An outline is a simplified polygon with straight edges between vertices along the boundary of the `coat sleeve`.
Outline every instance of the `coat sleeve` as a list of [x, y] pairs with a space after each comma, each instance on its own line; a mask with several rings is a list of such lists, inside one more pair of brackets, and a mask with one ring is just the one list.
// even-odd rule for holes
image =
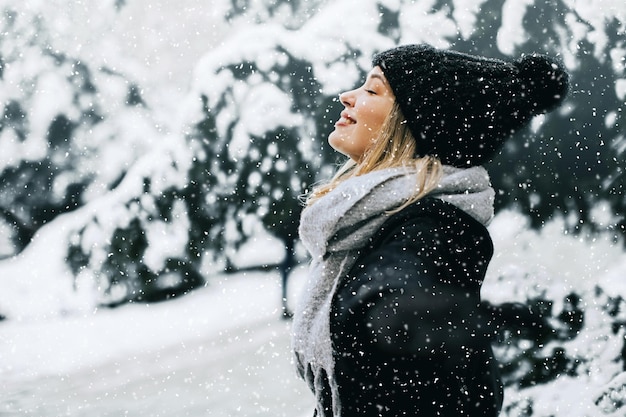
[[383, 232], [384, 237], [360, 256], [345, 283], [337, 293], [334, 305], [335, 321], [335, 342], [341, 344], [341, 340], [357, 346], [366, 353], [428, 356], [432, 357], [444, 355], [449, 360], [467, 355], [482, 338], [482, 318], [480, 314], [480, 284], [491, 253], [482, 238], [457, 221], [451, 222], [436, 216], [418, 216], [393, 223]]

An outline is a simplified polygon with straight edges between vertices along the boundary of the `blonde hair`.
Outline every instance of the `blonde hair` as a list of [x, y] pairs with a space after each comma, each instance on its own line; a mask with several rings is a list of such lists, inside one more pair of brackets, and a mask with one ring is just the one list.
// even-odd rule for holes
[[378, 138], [359, 162], [349, 159], [328, 182], [316, 186], [305, 199], [306, 205], [310, 205], [334, 189], [342, 182], [350, 178], [366, 174], [372, 171], [396, 167], [405, 167], [416, 171], [416, 180], [414, 193], [406, 202], [391, 212], [397, 212], [423, 197], [437, 187], [442, 175], [442, 165], [439, 159], [433, 156], [415, 157], [416, 149], [416, 144], [397, 102], [396, 102], [384, 121]]

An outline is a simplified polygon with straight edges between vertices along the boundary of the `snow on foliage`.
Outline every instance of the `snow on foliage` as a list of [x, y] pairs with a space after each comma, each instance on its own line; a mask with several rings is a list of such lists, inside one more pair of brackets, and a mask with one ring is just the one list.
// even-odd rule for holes
[[65, 212], [70, 211], [95, 199], [114, 188], [137, 159], [159, 139], [158, 129], [136, 83], [128, 76], [115, 70], [115, 66], [83, 61], [80, 56], [72, 56], [56, 47], [54, 34], [50, 29], [48, 20], [34, 8], [18, 7], [18, 2], [3, 2], [0, 22], [1, 32], [7, 35], [0, 42], [1, 73], [0, 82], [0, 99], [3, 118], [0, 124], [0, 145], [4, 151], [0, 154], [0, 221], [10, 225], [4, 238], [12, 242], [16, 254], [27, 246], [38, 228]]
[[540, 230], [528, 229], [528, 220], [516, 212], [502, 211], [489, 227], [494, 241], [496, 255], [490, 266], [483, 290], [483, 298], [496, 304], [515, 301], [525, 304], [538, 317], [547, 317], [546, 328], [504, 329], [496, 346], [496, 353], [501, 363], [506, 392], [503, 416], [551, 416], [555, 415], [582, 416], [619, 415], [624, 411], [623, 375], [626, 328], [626, 284], [623, 279], [626, 262], [621, 242], [615, 242], [613, 234], [569, 235], [564, 218], [555, 219]]

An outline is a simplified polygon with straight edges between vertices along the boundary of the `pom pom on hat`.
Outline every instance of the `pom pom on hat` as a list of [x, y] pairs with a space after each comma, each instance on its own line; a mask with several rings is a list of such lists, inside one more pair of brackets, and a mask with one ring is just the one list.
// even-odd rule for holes
[[417, 152], [419, 156], [431, 155], [438, 156], [444, 164], [460, 167], [480, 165], [490, 160], [510, 135], [523, 126], [534, 116], [553, 109], [562, 102], [567, 93], [569, 82], [568, 74], [560, 63], [543, 55], [527, 55], [513, 62], [475, 56], [453, 51], [439, 50], [427, 45], [405, 45], [376, 54], [373, 60], [373, 66], [380, 66], [388, 81], [410, 129], [417, 143]]
[[557, 62], [543, 55], [534, 54], [530, 55], [525, 55], [513, 64], [518, 68], [520, 81], [528, 93], [529, 101], [529, 105], [534, 108], [536, 112], [541, 113], [546, 112], [558, 106], [566, 96], [568, 88], [568, 78], [567, 74]]

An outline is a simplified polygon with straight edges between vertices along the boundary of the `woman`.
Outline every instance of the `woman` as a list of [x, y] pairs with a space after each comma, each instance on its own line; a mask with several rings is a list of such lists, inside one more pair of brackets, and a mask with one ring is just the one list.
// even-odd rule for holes
[[310, 276], [293, 321], [293, 343], [298, 370], [316, 396], [316, 416], [497, 416], [502, 404], [502, 389], [489, 340], [488, 319], [481, 316], [480, 288], [494, 249], [486, 227], [493, 215], [494, 194], [487, 172], [480, 166], [491, 159], [509, 135], [526, 124], [533, 116], [550, 110], [562, 101], [568, 89], [568, 76], [560, 65], [544, 56], [530, 55], [512, 63], [435, 49], [427, 45], [405, 45], [375, 55], [372, 69], [361, 87], [339, 95], [345, 108], [328, 139], [332, 147], [350, 158], [331, 181], [312, 190], [301, 218], [300, 237], [312, 256]]

